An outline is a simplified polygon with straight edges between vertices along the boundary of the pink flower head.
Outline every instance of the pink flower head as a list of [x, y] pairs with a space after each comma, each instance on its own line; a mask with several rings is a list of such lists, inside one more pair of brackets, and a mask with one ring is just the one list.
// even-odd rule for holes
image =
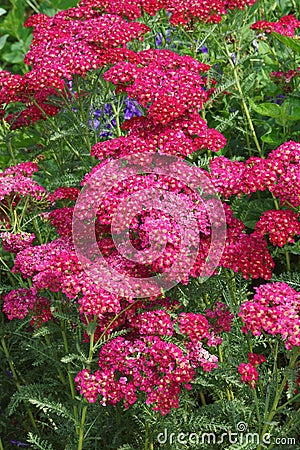
[[195, 341], [197, 342], [201, 340], [209, 337], [209, 325], [208, 321], [202, 314], [188, 313], [181, 313], [179, 316], [179, 328], [181, 333], [187, 335], [191, 341]]
[[249, 384], [249, 385], [251, 389], [255, 389], [256, 385], [256, 381], [258, 380], [259, 376], [257, 369], [251, 364], [241, 363], [238, 368], [238, 372], [241, 374], [243, 382]]
[[270, 242], [274, 245], [281, 247], [288, 243], [294, 243], [294, 236], [300, 235], [300, 228], [299, 215], [291, 210], [269, 210], [262, 214], [259, 220], [255, 226], [255, 232], [261, 235], [268, 234]]
[[263, 285], [258, 287], [252, 301], [247, 301], [241, 305], [239, 314], [245, 325], [243, 329], [245, 333], [251, 331], [253, 335], [259, 336], [264, 331], [273, 336], [279, 334], [285, 342], [285, 346], [288, 350], [295, 346], [300, 346], [300, 320], [299, 316], [300, 306], [300, 294], [284, 282], [276, 282]]
[[265, 362], [266, 362], [266, 358], [262, 355], [261, 354], [249, 353], [248, 356], [248, 362], [254, 366], [260, 365], [261, 364]]
[[276, 32], [279, 34], [286, 36], [293, 37], [296, 29], [300, 27], [300, 20], [296, 19], [294, 15], [286, 15], [279, 19], [277, 22], [259, 21], [251, 25], [251, 29], [264, 31], [267, 33]]
[[0, 232], [0, 237], [2, 241], [3, 250], [9, 252], [13, 253], [17, 253], [22, 250], [23, 250], [28, 247], [31, 247], [33, 242], [35, 238], [35, 234], [31, 233], [33, 234], [22, 232], [16, 233], [6, 232], [2, 232], [1, 234]]
[[24, 288], [20, 288], [10, 292], [3, 297], [4, 302], [3, 307], [3, 311], [7, 316], [9, 320], [13, 320], [15, 318], [21, 319], [25, 318], [29, 313], [32, 318], [31, 324], [37, 323], [38, 325], [51, 319], [52, 315], [49, 308], [50, 304], [48, 299], [38, 296], [36, 289], [32, 288], [28, 289]]

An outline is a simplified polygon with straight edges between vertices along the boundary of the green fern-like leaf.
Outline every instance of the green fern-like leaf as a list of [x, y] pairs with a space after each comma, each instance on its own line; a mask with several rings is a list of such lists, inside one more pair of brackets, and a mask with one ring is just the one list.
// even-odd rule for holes
[[8, 411], [10, 415], [14, 413], [20, 403], [23, 402], [31, 404], [35, 406], [40, 410], [47, 416], [51, 413], [57, 416], [62, 417], [70, 421], [74, 421], [73, 416], [63, 404], [59, 402], [56, 402], [43, 396], [43, 392], [45, 392], [48, 386], [39, 384], [34, 384], [36, 385], [21, 386], [20, 390], [13, 395], [9, 405], [8, 406]]
[[46, 441], [42, 441], [38, 436], [33, 434], [34, 433], [29, 432], [28, 435], [27, 439], [28, 443], [32, 444], [31, 448], [39, 450], [54, 450], [52, 445], [48, 442]]
[[225, 91], [227, 90], [234, 85], [235, 85], [235, 80], [231, 79], [217, 87], [216, 89], [210, 98], [207, 102], [206, 105], [212, 104], [214, 100]]
[[277, 275], [275, 273], [272, 278], [273, 283], [275, 281], [284, 282], [288, 284], [294, 289], [298, 291], [300, 291], [300, 273], [296, 272], [287, 272], [285, 273], [281, 273]]
[[125, 444], [125, 445], [120, 446], [122, 447], [118, 447], [118, 450], [134, 450], [134, 447], [129, 444]]

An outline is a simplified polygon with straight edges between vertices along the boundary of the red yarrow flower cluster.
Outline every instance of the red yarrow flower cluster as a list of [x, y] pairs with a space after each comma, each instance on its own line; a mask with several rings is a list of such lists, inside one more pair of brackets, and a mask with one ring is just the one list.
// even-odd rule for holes
[[[127, 340], [121, 337], [112, 340], [103, 346], [100, 352], [98, 364], [101, 368], [92, 374], [86, 368], [75, 377], [76, 386], [89, 402], [95, 402], [98, 396], [101, 395], [100, 404], [115, 404], [123, 400], [126, 409], [137, 400], [138, 391], [146, 394], [146, 404], [153, 405], [153, 410], [158, 411], [163, 415], [169, 413], [172, 408], [178, 408], [179, 397], [182, 387], [189, 389], [197, 367], [202, 367], [206, 371], [210, 371], [217, 366], [217, 358], [205, 350], [199, 341], [191, 346], [187, 345], [187, 355], [175, 344], [163, 341], [159, 336], [143, 336], [139, 339]], [[157, 329], [152, 331], [156, 333]]]
[[32, 66], [32, 74], [37, 79], [45, 80], [49, 77], [59, 80], [63, 78], [71, 80], [74, 74], [85, 76], [87, 71], [101, 67], [107, 64], [111, 64], [123, 59], [124, 55], [134, 55], [134, 53], [126, 50], [125, 45], [133, 39], [140, 39], [149, 29], [146, 25], [134, 22], [130, 23], [118, 16], [110, 14], [103, 15], [98, 11], [83, 7], [78, 7], [62, 11], [51, 17], [41, 14], [29, 18], [24, 26], [34, 26], [33, 39], [30, 49], [25, 58], [25, 63]]
[[162, 310], [156, 310], [152, 311], [147, 311], [137, 315], [130, 322], [131, 326], [133, 326], [138, 331], [140, 335], [156, 335], [161, 336], [165, 335], [172, 336], [174, 333], [173, 327], [173, 323], [169, 315], [166, 311]]
[[300, 235], [300, 229], [299, 214], [296, 213], [290, 210], [270, 210], [263, 213], [263, 214], [255, 226], [255, 232], [261, 235], [269, 235], [269, 241], [274, 245], [281, 247], [288, 243], [294, 243], [294, 236]]
[[61, 200], [68, 200], [73, 201], [77, 199], [79, 194], [80, 194], [80, 190], [78, 188], [68, 187], [62, 187], [64, 186], [57, 188], [54, 192], [49, 195], [49, 201], [52, 202], [57, 202]]
[[182, 386], [189, 387], [189, 383], [195, 374], [195, 370], [191, 365], [188, 359], [176, 345], [162, 340], [156, 336], [130, 341], [120, 337], [113, 340], [103, 346], [99, 355], [99, 363], [100, 369], [91, 375], [86, 369], [78, 374], [75, 379], [78, 390], [91, 402], [96, 402], [98, 395], [102, 395], [100, 402], [103, 406], [108, 403], [115, 404], [124, 399], [126, 409], [137, 400], [137, 390], [146, 394], [146, 403], [153, 405], [153, 409], [164, 415], [170, 412], [171, 408], [178, 408], [178, 399]]
[[[42, 119], [45, 120], [50, 116], [58, 114], [59, 108], [51, 103], [51, 98], [57, 94], [57, 90], [49, 78], [45, 80], [44, 84], [40, 81], [34, 80], [31, 73], [28, 73], [23, 76], [2, 70], [0, 73], [0, 82], [1, 86], [0, 93], [0, 105], [4, 108], [2, 114], [7, 122], [11, 125], [11, 129], [15, 129], [24, 126], [29, 126]], [[18, 105], [17, 111], [11, 112], [7, 105]], [[9, 114], [6, 114], [7, 110]]]
[[227, 240], [221, 260], [220, 265], [227, 268], [231, 269], [235, 272], [241, 272], [244, 278], [247, 279], [251, 276], [253, 278], [261, 278], [268, 279], [272, 278], [272, 269], [274, 268], [275, 264], [269, 252], [267, 243], [261, 236], [254, 233], [250, 234], [250, 235], [242, 233]]
[[256, 367], [249, 363], [241, 363], [238, 368], [238, 372], [241, 374], [243, 382], [248, 384], [252, 388], [250, 389], [255, 389], [256, 385], [256, 381], [258, 380], [259, 376], [258, 372], [256, 368]]
[[221, 302], [216, 302], [213, 309], [206, 309], [206, 316], [210, 319], [210, 325], [215, 333], [219, 333], [224, 332], [229, 333], [231, 328], [232, 321], [234, 316], [230, 311], [227, 305]]
[[96, 143], [92, 148], [91, 155], [101, 159], [109, 157], [117, 158], [140, 153], [156, 152], [157, 148], [159, 152], [180, 157], [184, 157], [194, 152], [206, 149], [217, 152], [225, 146], [226, 140], [224, 136], [216, 130], [208, 128], [206, 123], [197, 112], [172, 120], [165, 125], [161, 124], [155, 125], [153, 121], [147, 117], [135, 117], [127, 121], [122, 125], [122, 129], [130, 131], [127, 136], [118, 138], [108, 141]]
[[186, 348], [189, 350], [188, 355], [189, 360], [192, 366], [196, 368], [200, 366], [204, 372], [211, 372], [213, 369], [218, 368], [218, 357], [212, 354], [207, 350], [203, 347], [203, 343], [200, 341], [194, 342], [196, 341], [190, 341], [185, 344]]
[[179, 329], [181, 333], [187, 335], [192, 342], [197, 342], [209, 337], [209, 325], [208, 320], [204, 316], [200, 314], [190, 313], [181, 313], [179, 316]]
[[266, 362], [266, 357], [265, 359], [264, 355], [252, 353], [249, 353], [248, 356], [248, 362], [254, 366], [260, 365], [261, 364], [265, 362]]
[[[99, 286], [95, 285], [85, 272], [79, 261], [70, 237], [65, 236], [67, 233], [63, 233], [63, 237], [55, 240], [49, 243], [27, 248], [19, 252], [16, 256], [14, 266], [12, 270], [15, 273], [20, 273], [26, 278], [31, 277], [33, 285], [36, 289], [47, 289], [53, 292], [62, 292], [70, 299], [78, 298], [79, 312], [92, 317], [97, 316], [105, 322], [104, 318], [104, 314], [116, 314], [120, 312], [123, 306], [128, 306], [128, 303], [121, 305], [122, 298], [112, 293], [109, 293]], [[64, 226], [60, 224], [59, 229]]]
[[36, 289], [32, 287], [31, 289], [21, 288], [14, 290], [3, 296], [3, 311], [7, 316], [10, 321], [16, 318], [21, 319], [25, 318], [29, 313], [31, 316], [31, 325], [35, 324], [35, 325], [39, 326], [42, 322], [46, 322], [52, 318], [52, 314], [50, 310], [50, 302], [48, 299], [38, 296]]
[[264, 331], [271, 335], [281, 335], [285, 343], [285, 347], [289, 350], [294, 346], [300, 346], [300, 318], [299, 314], [300, 308], [300, 294], [293, 289], [287, 284], [283, 282], [275, 282], [266, 284], [256, 288], [256, 293], [253, 298], [253, 301], [248, 301], [242, 304], [240, 310], [239, 315], [244, 323], [243, 331], [246, 333], [251, 331], [253, 335], [258, 336]]
[[2, 246], [4, 251], [12, 253], [17, 253], [29, 247], [32, 247], [32, 244], [35, 238], [35, 234], [23, 232], [22, 231], [18, 233], [8, 232], [4, 232], [0, 233], [0, 237], [2, 240]]
[[287, 141], [274, 150], [270, 152], [267, 158], [251, 157], [246, 162], [238, 161], [233, 161], [223, 156], [214, 158], [210, 163], [211, 179], [219, 193], [226, 198], [235, 195], [240, 196], [244, 194], [250, 194], [259, 191], [263, 191], [267, 189], [280, 199], [283, 204], [288, 202], [295, 206], [300, 205], [299, 179], [300, 163], [300, 142], [291, 141]]
[[155, 125], [159, 123], [165, 124], [189, 112], [193, 112], [202, 108], [203, 103], [208, 100], [210, 91], [205, 90], [207, 79], [202, 75], [209, 70], [210, 66], [201, 63], [189, 56], [181, 56], [168, 50], [160, 50], [150, 49], [137, 53], [135, 62], [119, 62], [105, 73], [104, 78], [117, 86], [117, 91], [122, 91], [127, 93], [130, 98], [135, 98], [140, 105], [148, 109], [148, 118], [152, 120]]
[[196, 2], [192, 0], [186, 0], [184, 3], [179, 0], [138, 0], [133, 4], [128, 0], [122, 0], [116, 3], [112, 0], [83, 0], [80, 4], [82, 6], [101, 10], [109, 13], [118, 14], [133, 19], [141, 17], [143, 11], [153, 16], [162, 9], [166, 10], [170, 15], [170, 23], [173, 25], [184, 25], [192, 21], [198, 20], [202, 22], [217, 23], [222, 20], [222, 15], [226, 14], [228, 10], [236, 8], [243, 9], [254, 4], [257, 0], [215, 0], [208, 2]]
[[47, 202], [48, 193], [45, 188], [32, 179], [32, 175], [37, 169], [36, 165], [31, 163], [22, 163], [8, 168], [0, 174], [0, 204], [1, 208], [0, 213], [0, 223], [2, 222], [5, 228], [10, 228], [11, 224], [10, 221], [13, 220], [11, 216], [11, 211], [16, 209], [20, 206], [26, 204], [27, 209], [33, 208], [35, 205], [46, 206]]
[[251, 29], [256, 30], [264, 31], [267, 33], [275, 32], [285, 36], [294, 37], [295, 31], [298, 28], [300, 28], [300, 21], [293, 15], [286, 15], [281, 18], [276, 22], [270, 22], [262, 20], [255, 23], [251, 25]]
[[243, 382], [248, 384], [252, 388], [250, 389], [255, 389], [256, 385], [256, 381], [258, 380], [259, 376], [259, 374], [256, 367], [261, 364], [267, 361], [266, 360], [266, 359], [263, 355], [259, 354], [249, 353], [248, 356], [248, 363], [241, 363], [238, 368], [238, 372], [242, 375], [242, 380]]
[[[74, 75], [86, 76], [87, 71], [120, 61], [127, 57], [135, 58], [134, 52], [126, 49], [126, 44], [132, 40], [137, 39], [142, 40], [144, 34], [150, 30], [145, 24], [133, 22], [128, 22], [118, 15], [102, 13], [91, 8], [77, 7], [56, 13], [52, 18], [44, 14], [39, 14], [31, 16], [24, 25], [34, 27], [32, 44], [29, 51], [25, 57], [24, 62], [32, 67], [30, 71], [23, 76], [0, 71], [1, 88], [0, 92], [1, 118], [5, 116], [5, 120], [10, 124], [12, 129], [31, 125], [41, 119], [45, 120], [50, 116], [56, 115], [61, 108], [53, 103], [52, 97], [68, 95], [65, 80], [71, 80]], [[11, 112], [7, 105], [14, 106], [17, 111]]]
[[270, 77], [274, 82], [276, 84], [282, 83], [287, 84], [291, 82], [291, 80], [298, 76], [300, 76], [300, 67], [298, 67], [297, 70], [293, 70], [291, 69], [286, 72], [280, 71], [274, 71], [270, 73]]

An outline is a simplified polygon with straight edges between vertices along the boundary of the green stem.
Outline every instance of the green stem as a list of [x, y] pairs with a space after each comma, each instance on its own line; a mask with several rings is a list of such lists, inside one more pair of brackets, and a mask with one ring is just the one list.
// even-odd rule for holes
[[122, 134], [120, 126], [119, 113], [121, 111], [117, 110], [117, 109], [114, 103], [113, 102], [111, 103], [114, 114], [115, 114], [116, 124], [117, 131], [118, 137], [122, 136]]
[[[288, 405], [298, 399], [300, 399], [300, 393], [297, 394], [293, 397], [288, 400], [278, 408], [277, 407], [277, 412], [281, 411], [283, 409]], [[293, 420], [292, 418], [291, 420]]]
[[85, 143], [89, 152], [90, 152], [91, 148], [91, 145], [89, 137], [89, 133], [87, 128], [85, 124], [87, 121], [86, 113], [85, 113], [84, 109], [81, 95], [81, 91], [78, 78], [75, 75], [74, 80], [76, 83], [76, 87], [78, 94], [79, 112], [80, 110], [81, 119], [83, 124], [84, 136]]
[[[60, 380], [64, 386], [66, 385], [66, 381], [63, 373], [60, 367], [58, 367], [60, 366], [56, 367], [58, 374]], [[49, 336], [47, 335], [45, 335], [45, 340], [48, 347], [52, 354], [53, 356], [53, 352], [51, 350], [51, 341]]]
[[[231, 387], [227, 387], [227, 385], [225, 389], [227, 398], [229, 401], [234, 400], [234, 395]], [[218, 345], [218, 349], [219, 359], [222, 364], [224, 362], [223, 353], [221, 347], [221, 345]]]
[[13, 150], [12, 146], [11, 141], [9, 138], [6, 143], [7, 144], [7, 148], [8, 150], [14, 165], [18, 164], [17, 163]]
[[32, 219], [32, 223], [35, 231], [36, 233], [36, 235], [40, 244], [43, 244], [43, 241], [40, 231], [36, 217], [33, 217]]
[[[75, 396], [76, 392], [75, 389], [74, 380], [71, 373], [71, 364], [69, 363], [68, 362], [67, 367], [68, 377], [71, 395], [73, 401], [75, 401]], [[69, 348], [68, 344], [66, 331], [65, 326], [63, 323], [61, 327], [61, 333], [63, 338], [64, 348], [67, 355], [69, 352]], [[78, 409], [76, 405], [74, 403], [73, 407], [73, 411], [76, 427], [76, 434], [79, 434], [79, 428], [77, 424], [78, 414]]]
[[[1, 337], [1, 344], [5, 355], [9, 365], [11, 373], [12, 373], [14, 382], [18, 391], [20, 392], [21, 388], [15, 368], [10, 356], [5, 340], [4, 336], [2, 339]], [[34, 417], [30, 408], [27, 407], [26, 409], [32, 425], [37, 432], [38, 429]]]
[[237, 65], [233, 62], [227, 45], [225, 41], [225, 47], [229, 62], [233, 71], [234, 76], [237, 88], [240, 95], [241, 100], [244, 111], [247, 119], [252, 136], [257, 148], [258, 152], [261, 157], [263, 156], [261, 147], [258, 140], [253, 123], [251, 117], [247, 104], [245, 100], [242, 88], [239, 79], [239, 77], [237, 69]]
[[[261, 427], [260, 425], [261, 423], [261, 418], [259, 410], [257, 393], [256, 389], [253, 390], [253, 394], [256, 410], [257, 417], [259, 428], [259, 432]], [[250, 337], [248, 333], [247, 333], [246, 337], [248, 345], [248, 346], [250, 353], [253, 353], [253, 349]]]
[[[287, 272], [290, 272], [291, 270], [290, 256], [288, 251], [286, 249], [285, 252], [286, 262]], [[273, 192], [272, 194], [271, 192], [275, 207], [277, 211], [281, 209], [280, 208], [278, 201], [274, 195]]]
[[4, 450], [4, 447], [3, 446], [1, 436], [0, 438], [0, 450]]
[[151, 437], [150, 426], [148, 421], [146, 421], [145, 426], [145, 441], [144, 450], [153, 450], [153, 443]]
[[[84, 431], [87, 412], [88, 404], [88, 402], [84, 399], [85, 404], [84, 404], [81, 415], [81, 420], [79, 428], [78, 441], [78, 445], [77, 450], [81, 450], [83, 449], [84, 437]], [[93, 359], [94, 345], [94, 340], [95, 332], [92, 332], [90, 336], [89, 350], [89, 354], [87, 363], [87, 369], [90, 370], [91, 368], [91, 364]]]
[[79, 431], [78, 446], [78, 450], [82, 450], [83, 449], [84, 435], [84, 429], [88, 405], [86, 404], [85, 404], [82, 411], [81, 420]]
[[[277, 407], [283, 392], [285, 388], [288, 377], [288, 369], [287, 372], [283, 378], [279, 388], [276, 393], [271, 410], [268, 416], [265, 421], [265, 424], [261, 432], [260, 437], [260, 441], [261, 443], [263, 437], [267, 432], [272, 421], [274, 417], [277, 413], [279, 409], [277, 409]], [[289, 369], [293, 367], [299, 355], [299, 350], [297, 347], [293, 347], [293, 353], [295, 353], [291, 356], [290, 361], [288, 368]], [[262, 446], [260, 444], [257, 448], [257, 450], [262, 450]]]
[[235, 274], [233, 270], [231, 268], [230, 271], [231, 277], [229, 274], [226, 268], [223, 267], [223, 272], [225, 275], [230, 293], [234, 304], [236, 306], [238, 306], [238, 302], [236, 296], [236, 285]]
[[134, 305], [140, 301], [140, 299], [137, 299], [137, 300], [130, 304], [114, 317], [109, 323], [100, 336], [94, 348], [94, 350], [97, 346], [97, 343], [101, 341], [105, 335], [107, 331], [116, 320], [123, 314], [128, 310], [134, 306]]
[[13, 273], [9, 267], [6, 263], [0, 255], [0, 262], [3, 266], [7, 272], [7, 275], [11, 282], [14, 287], [14, 277], [17, 281], [17, 282], [23, 286], [24, 286], [24, 284], [23, 280], [21, 280], [19, 276]]
[[286, 259], [287, 272], [290, 272], [291, 270], [290, 256], [288, 251], [286, 249], [285, 253]]
[[206, 405], [206, 400], [203, 392], [201, 391], [200, 390], [199, 395], [201, 402], [202, 406], [206, 406], [207, 404]]

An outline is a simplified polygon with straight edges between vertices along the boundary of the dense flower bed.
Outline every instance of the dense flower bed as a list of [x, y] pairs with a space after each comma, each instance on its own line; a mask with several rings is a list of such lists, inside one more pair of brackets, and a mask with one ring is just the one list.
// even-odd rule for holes
[[[12, 415], [21, 401], [38, 407], [37, 414], [28, 407], [25, 428], [18, 431], [25, 447], [42, 448], [40, 440], [49, 434], [42, 420], [59, 436], [52, 412], [72, 422], [69, 444], [76, 448], [92, 448], [87, 436], [93, 428], [92, 413], [87, 417], [88, 403], [94, 403], [100, 416], [119, 414], [121, 408], [161, 420], [179, 411], [200, 392], [201, 406], [188, 406], [193, 415], [209, 418], [209, 409], [227, 400], [233, 408], [236, 400], [240, 420], [256, 415], [261, 439], [273, 426], [274, 415], [280, 416], [280, 431], [293, 432], [299, 405], [300, 285], [297, 267], [299, 262], [300, 148], [296, 133], [262, 150], [263, 136], [258, 136], [246, 100], [240, 97], [247, 144], [243, 153], [233, 148], [231, 133], [223, 133], [215, 116], [225, 123], [235, 111], [218, 111], [219, 102], [225, 107], [234, 93], [221, 85], [217, 64], [211, 65], [202, 41], [202, 56], [177, 51], [163, 28], [166, 48], [148, 48], [146, 43], [156, 16], [182, 38], [194, 30], [191, 48], [201, 27], [218, 27], [223, 17], [232, 21], [237, 9], [255, 12], [255, 1], [138, 1], [82, 0], [79, 5], [49, 16], [43, 13], [30, 16], [24, 25], [33, 28], [33, 40], [24, 61], [30, 69], [22, 75], [2, 69], [0, 96], [2, 127], [14, 136], [39, 135], [39, 154], [25, 161], [9, 147], [12, 160], [0, 174], [0, 215], [4, 288], [2, 292], [2, 321], [5, 331], [0, 342], [17, 390], [9, 407]], [[247, 24], [247, 33], [253, 33], [250, 29], [281, 35], [288, 39], [294, 37], [300, 22], [292, 13], [272, 22], [261, 20]], [[283, 124], [283, 132], [298, 114], [295, 106], [282, 108], [275, 103], [256, 104], [252, 109]], [[32, 351], [21, 370], [12, 359], [5, 341], [23, 333]], [[238, 94], [243, 94], [239, 79], [241, 63], [236, 58], [236, 39], [225, 35], [226, 65], [232, 69]], [[25, 372], [31, 364], [41, 364], [41, 371], [57, 369], [55, 383], [47, 390], [34, 375], [31, 387]], [[271, 79], [297, 86], [299, 68], [293, 67], [286, 71], [268, 71]], [[51, 178], [56, 169], [62, 174], [80, 173], [76, 183], [51, 187]], [[155, 449], [149, 428], [155, 419], [144, 418], [146, 433], [144, 445], [132, 442], [132, 448]], [[74, 121], [79, 130], [81, 146], [78, 150], [67, 127]], [[48, 150], [56, 141], [63, 142], [63, 152]], [[295, 61], [299, 60], [296, 40], [284, 41], [296, 52]], [[254, 412], [250, 414], [244, 404], [254, 398]], [[53, 448], [62, 449], [59, 438], [52, 439]], [[41, 339], [42, 357], [34, 341]]]

